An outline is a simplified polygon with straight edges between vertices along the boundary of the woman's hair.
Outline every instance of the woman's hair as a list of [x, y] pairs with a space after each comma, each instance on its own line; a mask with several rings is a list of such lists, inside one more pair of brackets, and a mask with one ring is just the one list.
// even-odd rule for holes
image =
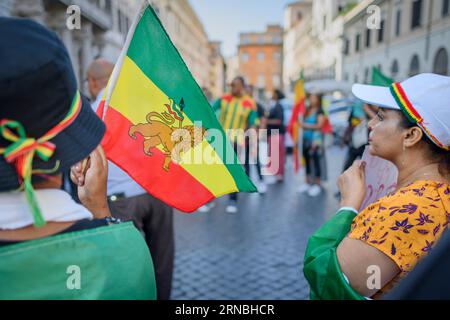
[[285, 98], [285, 97], [284, 93], [280, 90], [279, 89], [275, 89], [274, 92], [275, 97], [276, 95], [276, 100], [281, 100]]
[[[310, 101], [311, 96], [316, 96], [318, 99], [319, 106], [318, 107], [318, 111], [323, 113], [323, 105], [322, 107], [323, 99], [323, 94], [317, 93], [311, 93], [307, 95], [308, 100]], [[308, 110], [309, 109], [311, 108], [311, 104], [310, 102]]]
[[[445, 176], [450, 174], [450, 151], [445, 150], [436, 145], [427, 135], [428, 134], [424, 133], [422, 139], [422, 141], [426, 144], [429, 151], [429, 157], [435, 159], [437, 158], [440, 159], [439, 168], [439, 173]], [[401, 116], [400, 126], [404, 129], [409, 129], [418, 125], [413, 123], [406, 118], [401, 111], [398, 111]]]

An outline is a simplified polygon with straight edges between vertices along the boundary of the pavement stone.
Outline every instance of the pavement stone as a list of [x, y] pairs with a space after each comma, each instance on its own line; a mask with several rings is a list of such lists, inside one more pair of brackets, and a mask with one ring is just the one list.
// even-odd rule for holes
[[309, 291], [308, 285], [303, 275], [302, 267], [304, 253], [309, 236], [338, 209], [338, 201], [333, 197], [337, 190], [336, 181], [342, 167], [345, 151], [336, 147], [330, 147], [327, 152], [329, 178], [325, 191], [317, 199], [295, 192], [299, 185], [304, 182], [303, 174], [293, 175], [291, 157], [288, 157], [286, 181], [282, 184], [269, 185], [266, 195], [252, 194], [239, 194], [238, 214], [226, 214], [225, 209], [228, 200], [226, 196], [216, 200], [216, 206], [208, 213], [183, 214], [177, 213], [174, 220], [176, 248], [172, 299], [177, 300], [242, 300], [287, 300], [308, 299]]

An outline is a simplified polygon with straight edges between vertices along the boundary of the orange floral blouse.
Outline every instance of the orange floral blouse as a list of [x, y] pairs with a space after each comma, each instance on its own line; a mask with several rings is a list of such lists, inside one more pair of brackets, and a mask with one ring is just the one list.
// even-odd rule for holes
[[358, 214], [353, 221], [349, 237], [360, 240], [381, 251], [393, 260], [404, 274], [412, 270], [419, 260], [428, 254], [443, 232], [450, 224], [450, 185], [431, 181], [417, 181], [389, 195], [384, 197], [369, 206]]

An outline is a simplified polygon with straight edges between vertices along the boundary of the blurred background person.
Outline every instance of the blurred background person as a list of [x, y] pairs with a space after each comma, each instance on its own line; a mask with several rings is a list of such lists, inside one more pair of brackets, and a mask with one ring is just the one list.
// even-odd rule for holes
[[[245, 153], [244, 168], [248, 176], [250, 175], [249, 158], [250, 152], [247, 138], [240, 135], [231, 134], [237, 130], [244, 131], [257, 128], [259, 122], [257, 110], [255, 102], [245, 91], [246, 85], [245, 79], [241, 76], [239, 76], [234, 78], [231, 84], [231, 94], [227, 94], [223, 96], [214, 103], [213, 108], [216, 113], [223, 128], [229, 135], [231, 133], [230, 139], [236, 153], [237, 155], [241, 151]], [[238, 198], [238, 193], [230, 194], [230, 199], [226, 209], [226, 213], [236, 213], [238, 210], [237, 204]]]
[[[257, 128], [258, 132], [258, 136], [257, 147], [255, 151], [257, 173], [259, 180], [257, 184], [259, 193], [262, 194], [266, 193], [267, 189], [266, 183], [262, 174], [261, 154], [260, 149], [261, 144], [268, 141], [261, 141], [261, 130], [267, 129], [267, 119], [266, 110], [264, 106], [259, 102], [255, 100], [259, 122]], [[247, 94], [252, 98], [254, 98], [254, 85], [247, 85], [246, 90]]]
[[360, 101], [356, 101], [353, 105], [349, 116], [348, 125], [344, 137], [344, 143], [348, 145], [348, 151], [343, 170], [344, 171], [348, 169], [356, 159], [361, 158], [368, 142], [369, 131], [368, 130], [368, 121], [369, 121], [376, 116], [376, 112], [374, 111], [374, 107], [368, 104], [364, 104]]
[[286, 153], [285, 144], [285, 135], [286, 129], [285, 125], [283, 108], [280, 101], [285, 98], [284, 93], [277, 89], [273, 93], [272, 99], [274, 103], [269, 112], [267, 122], [267, 126], [269, 137], [269, 156], [270, 160], [268, 168], [273, 170], [271, 173], [275, 176], [276, 182], [283, 182], [284, 177]]
[[311, 94], [309, 97], [309, 104], [306, 110], [302, 126], [304, 130], [303, 137], [303, 156], [305, 160], [306, 172], [306, 184], [302, 185], [299, 189], [300, 192], [307, 192], [309, 196], [314, 197], [320, 195], [322, 190], [321, 181], [321, 176], [322, 172], [321, 167], [321, 163], [324, 150], [324, 136], [322, 131], [325, 122], [325, 118], [322, 106], [322, 96], [319, 94]]

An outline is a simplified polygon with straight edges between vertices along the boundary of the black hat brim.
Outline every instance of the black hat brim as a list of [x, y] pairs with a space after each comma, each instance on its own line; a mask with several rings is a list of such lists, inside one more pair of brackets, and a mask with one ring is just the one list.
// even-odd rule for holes
[[[105, 126], [101, 119], [94, 113], [88, 100], [82, 95], [82, 107], [76, 119], [64, 130], [50, 140], [56, 147], [55, 152], [49, 161], [45, 162], [35, 155], [33, 162], [33, 169], [46, 170], [52, 171], [52, 175], [69, 171], [70, 167], [84, 159], [100, 144], [105, 132]], [[11, 191], [19, 188], [19, 178], [13, 165], [6, 162], [4, 157], [0, 155], [0, 192]]]

